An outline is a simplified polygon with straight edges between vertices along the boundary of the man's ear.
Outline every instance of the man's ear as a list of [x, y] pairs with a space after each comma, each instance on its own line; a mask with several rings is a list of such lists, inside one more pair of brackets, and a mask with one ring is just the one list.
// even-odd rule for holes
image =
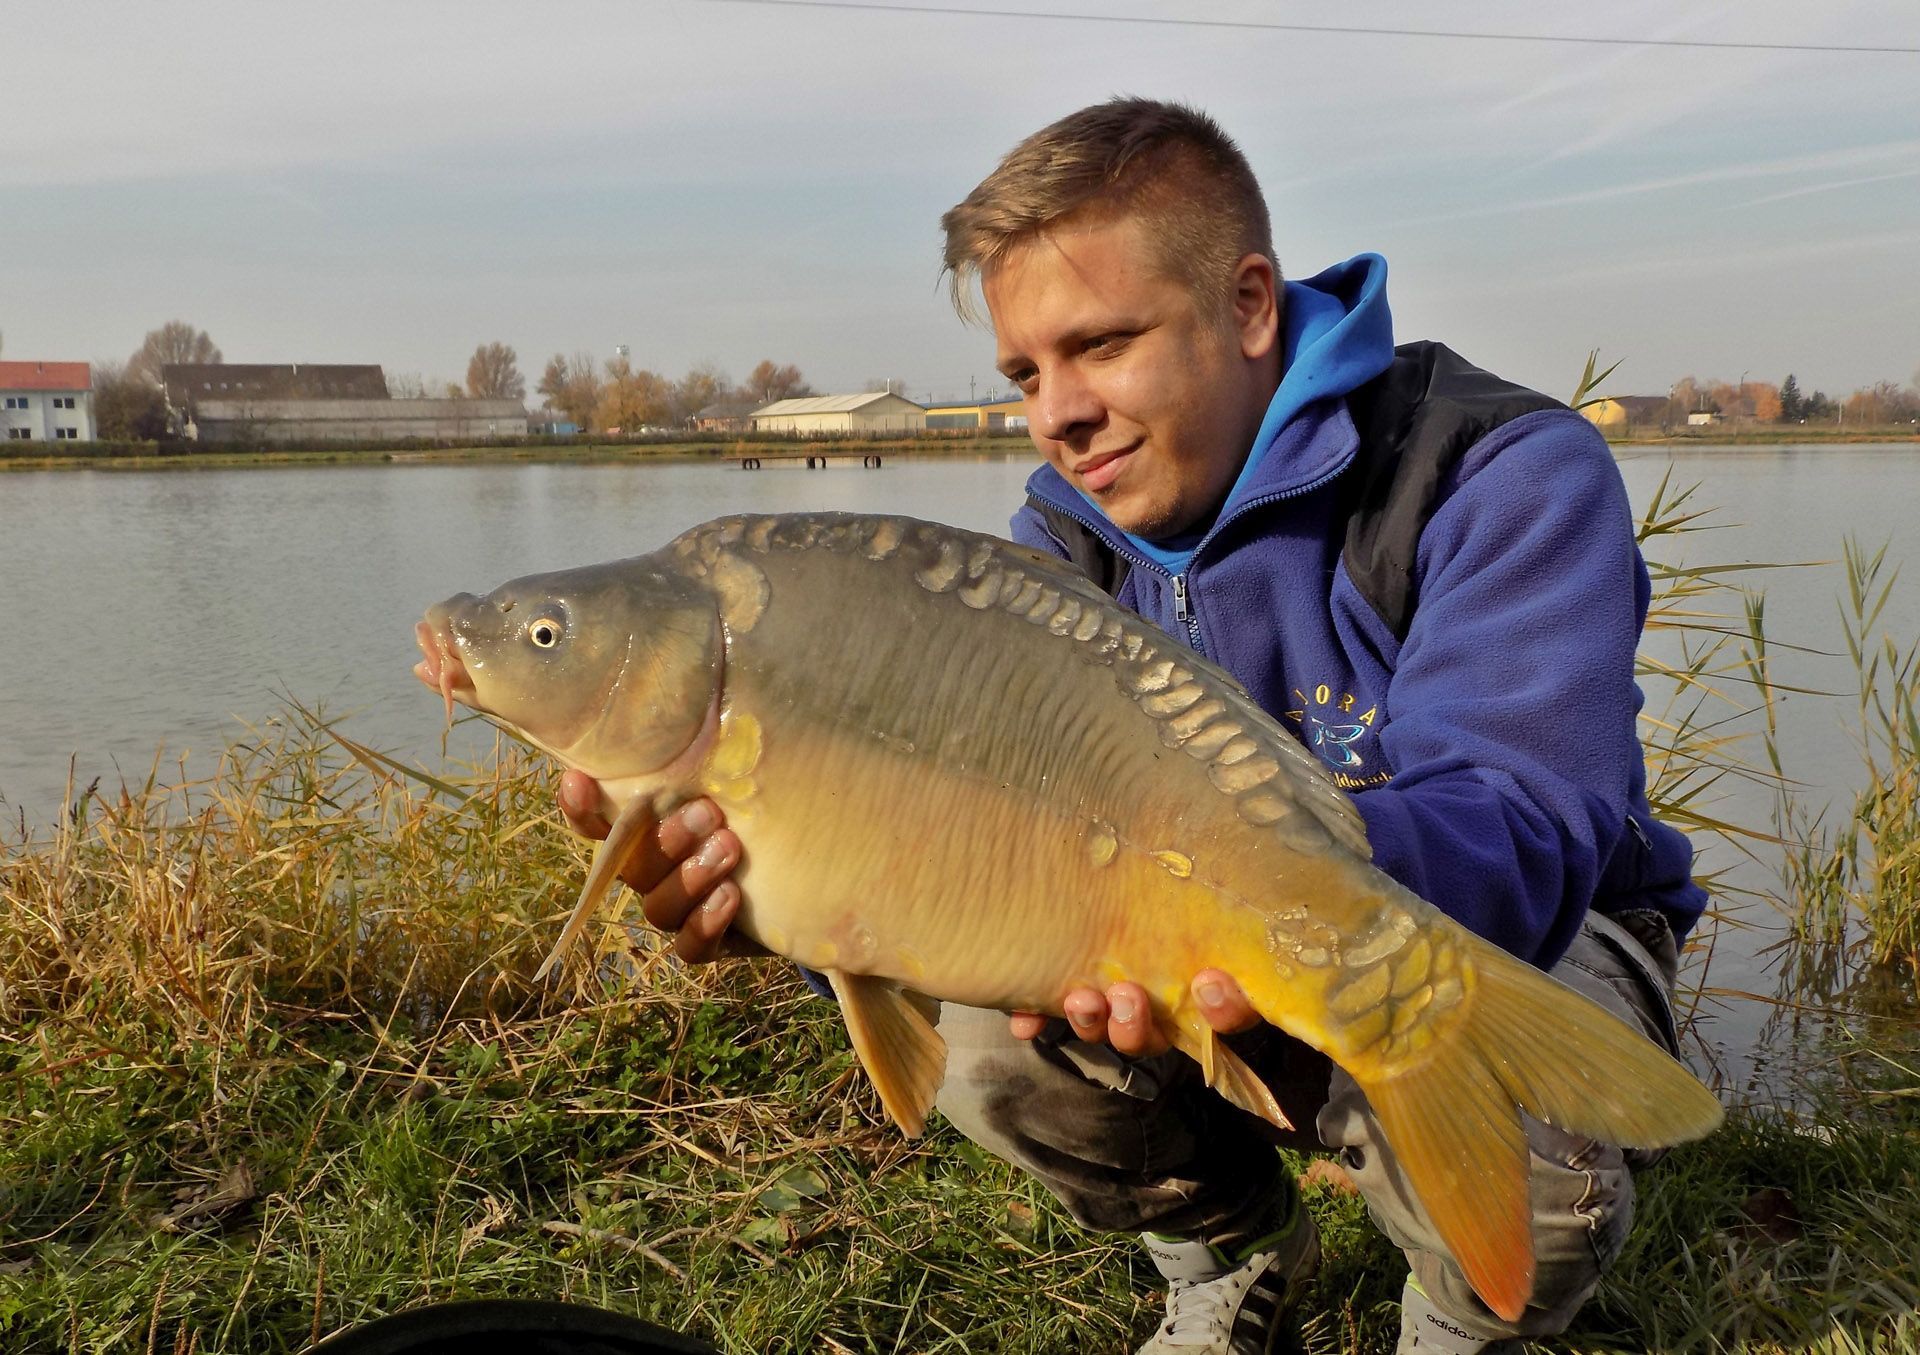
[[1235, 269], [1231, 299], [1233, 325], [1243, 357], [1253, 361], [1264, 358], [1277, 349], [1281, 314], [1281, 299], [1277, 269], [1272, 260], [1260, 253], [1249, 253], [1240, 260]]

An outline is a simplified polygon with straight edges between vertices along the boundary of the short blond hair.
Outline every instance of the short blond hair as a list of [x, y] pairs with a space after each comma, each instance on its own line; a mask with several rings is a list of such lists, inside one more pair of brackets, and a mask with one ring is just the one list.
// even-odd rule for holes
[[1076, 215], [1097, 220], [1131, 217], [1145, 222], [1167, 274], [1183, 281], [1203, 310], [1227, 298], [1239, 260], [1254, 252], [1273, 260], [1269, 213], [1253, 171], [1235, 142], [1206, 114], [1180, 103], [1117, 97], [1070, 114], [1020, 142], [964, 200], [943, 215], [944, 261], [956, 310], [966, 319], [979, 320], [970, 287], [1023, 243]]

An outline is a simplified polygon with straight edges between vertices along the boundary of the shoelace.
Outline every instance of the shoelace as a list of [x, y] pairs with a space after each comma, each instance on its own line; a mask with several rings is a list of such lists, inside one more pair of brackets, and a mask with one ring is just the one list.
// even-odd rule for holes
[[1230, 1337], [1230, 1326], [1223, 1311], [1235, 1297], [1234, 1272], [1213, 1280], [1174, 1285], [1169, 1291], [1166, 1314], [1157, 1337], [1166, 1344], [1199, 1346], [1218, 1345]]

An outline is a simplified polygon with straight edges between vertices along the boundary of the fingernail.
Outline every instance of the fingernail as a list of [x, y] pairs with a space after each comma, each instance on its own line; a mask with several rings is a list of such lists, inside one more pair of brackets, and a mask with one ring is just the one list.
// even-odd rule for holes
[[708, 838], [701, 846], [694, 859], [699, 866], [707, 870], [718, 870], [724, 867], [730, 855], [730, 845], [723, 840], [716, 838]]
[[705, 837], [717, 827], [717, 818], [713, 808], [704, 801], [696, 801], [682, 811], [682, 823], [689, 833], [696, 837]]
[[731, 891], [722, 888], [710, 893], [703, 901], [700, 906], [700, 911], [710, 917], [719, 915], [731, 902]]
[[1218, 982], [1210, 981], [1197, 986], [1197, 994], [1202, 1004], [1208, 1007], [1218, 1007], [1225, 1001], [1225, 993], [1223, 987]]
[[1089, 1026], [1093, 1024], [1095, 1019], [1091, 1013], [1082, 1011], [1069, 1011], [1067, 1015], [1070, 1022], [1076, 1026]]
[[1135, 1015], [1135, 1003], [1131, 997], [1121, 996], [1110, 998], [1110, 1011], [1113, 1019], [1123, 1023], [1131, 1021]]

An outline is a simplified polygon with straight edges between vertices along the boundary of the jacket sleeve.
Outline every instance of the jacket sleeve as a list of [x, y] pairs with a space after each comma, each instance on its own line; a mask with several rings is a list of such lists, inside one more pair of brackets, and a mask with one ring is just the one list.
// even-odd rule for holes
[[1623, 482], [1604, 441], [1582, 418], [1558, 411], [1525, 416], [1489, 434], [1462, 462], [1459, 483], [1422, 532], [1415, 564], [1416, 607], [1387, 691], [1381, 747], [1395, 779], [1355, 796], [1380, 867], [1475, 932], [1544, 968], [1559, 959], [1584, 918], [1602, 868], [1620, 836], [1639, 759], [1634, 654], [1650, 591]]

